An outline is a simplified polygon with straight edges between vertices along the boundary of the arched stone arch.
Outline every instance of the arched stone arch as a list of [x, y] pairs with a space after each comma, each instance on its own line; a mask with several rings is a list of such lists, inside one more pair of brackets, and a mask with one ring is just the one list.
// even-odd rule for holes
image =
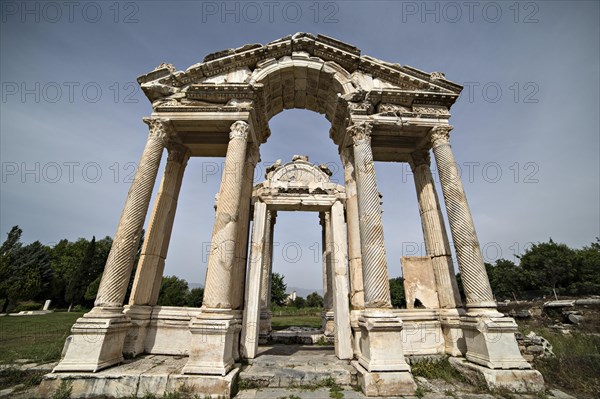
[[[358, 48], [326, 36], [298, 33], [263, 45], [252, 44], [211, 54], [182, 72], [165, 63], [137, 79], [152, 105], [152, 116], [144, 119], [151, 129], [102, 276], [94, 308], [75, 323], [64, 355], [54, 371], [93, 372], [123, 362], [123, 354], [162, 353], [167, 349], [147, 340], [149, 327], [160, 329], [160, 320], [180, 333], [178, 338], [163, 325], [162, 340], [170, 351], [183, 348], [190, 357], [175, 379], [189, 381], [209, 396], [229, 395], [237, 374], [244, 305], [243, 293], [246, 276], [249, 218], [253, 206], [253, 236], [264, 236], [268, 204], [253, 195], [253, 173], [259, 158], [259, 147], [270, 136], [269, 119], [287, 108], [304, 108], [324, 114], [331, 123], [329, 136], [338, 147], [344, 170], [345, 207], [339, 197], [331, 207], [332, 235], [349, 244], [349, 263], [341, 254], [335, 267], [349, 268], [350, 280], [361, 278], [362, 292], [349, 293], [353, 306], [354, 362], [363, 391], [369, 396], [393, 396], [413, 394], [416, 387], [404, 353], [464, 355], [470, 368], [482, 373], [491, 388], [506, 387], [524, 391], [543, 390], [543, 379], [521, 356], [514, 335], [517, 323], [497, 312], [474, 225], [449, 141], [449, 110], [463, 89], [439, 72], [431, 73], [362, 55]], [[226, 157], [217, 205], [202, 309], [160, 312], [156, 301], [183, 174], [188, 157]], [[428, 313], [392, 310], [381, 215], [381, 206], [373, 161], [409, 162], [414, 172], [428, 262], [433, 269], [441, 309], [425, 309]], [[297, 174], [310, 169], [300, 158], [280, 172], [273, 170], [273, 190], [309, 190], [302, 206], [321, 207], [322, 193], [329, 194], [322, 171], [314, 168], [310, 181]], [[429, 151], [435, 156], [447, 214], [465, 292], [467, 312], [462, 311], [451, 260], [448, 238], [430, 168]], [[156, 199], [128, 307], [123, 303], [164, 148], [169, 153], [159, 193]], [[427, 321], [443, 338], [430, 347], [407, 336], [402, 320], [421, 329]], [[252, 242], [253, 253], [261, 253], [262, 242]], [[96, 380], [83, 376], [84, 381]]]

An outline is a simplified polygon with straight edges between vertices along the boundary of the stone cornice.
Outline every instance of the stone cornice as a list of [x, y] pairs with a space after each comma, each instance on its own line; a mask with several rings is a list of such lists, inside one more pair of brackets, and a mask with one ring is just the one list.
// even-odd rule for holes
[[261, 61], [289, 56], [298, 51], [307, 52], [310, 56], [321, 58], [324, 62], [333, 61], [351, 73], [359, 70], [391, 83], [401, 89], [437, 93], [444, 93], [450, 95], [453, 103], [463, 87], [445, 79], [442, 74], [438, 73], [429, 74], [412, 67], [385, 62], [369, 56], [361, 55], [358, 48], [326, 36], [299, 33], [262, 45], [254, 44], [210, 54], [200, 63], [193, 65], [184, 72], [175, 72], [170, 65], [164, 64], [147, 74], [140, 76], [138, 80], [144, 91], [152, 101], [156, 99], [155, 86], [162, 85], [177, 90], [200, 81], [205, 78], [242, 68], [256, 69]]

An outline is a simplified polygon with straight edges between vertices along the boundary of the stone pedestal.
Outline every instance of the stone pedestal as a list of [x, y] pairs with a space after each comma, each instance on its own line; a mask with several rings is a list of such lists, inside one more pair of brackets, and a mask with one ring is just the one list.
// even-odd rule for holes
[[271, 334], [272, 328], [271, 323], [273, 314], [271, 310], [261, 309], [260, 314], [259, 337], [259, 344], [266, 344]]
[[532, 369], [531, 365], [525, 361], [521, 354], [514, 334], [517, 332], [517, 325], [513, 318], [504, 317], [499, 313], [489, 313], [491, 314], [469, 315], [460, 318], [460, 325], [463, 331], [465, 341], [467, 349], [466, 358], [472, 362], [493, 369]]
[[359, 373], [359, 380], [364, 393], [368, 396], [386, 396], [402, 394], [412, 394], [416, 388], [409, 366], [404, 358], [402, 341], [401, 337], [402, 321], [389, 310], [369, 310], [362, 313], [358, 322], [361, 331], [360, 346], [360, 355], [356, 367]]
[[190, 322], [190, 330], [192, 335], [189, 359], [182, 371], [183, 374], [204, 374], [225, 376], [232, 369], [234, 364], [233, 351], [233, 344], [239, 325], [239, 321], [232, 316], [227, 314], [208, 313], [202, 314]]
[[451, 356], [465, 356], [467, 350], [463, 332], [460, 323], [460, 317], [466, 313], [461, 309], [441, 309], [439, 318], [441, 323], [442, 330], [445, 346], [445, 353]]
[[189, 326], [191, 321], [200, 314], [200, 308], [162, 306], [153, 307], [151, 320], [145, 340], [145, 352], [151, 354], [180, 355], [189, 355], [190, 344], [192, 335]]
[[124, 309], [124, 314], [129, 317], [131, 323], [124, 342], [123, 352], [134, 357], [145, 352], [145, 342], [152, 313], [152, 306], [146, 306], [126, 305]]
[[122, 349], [127, 331], [131, 324], [129, 318], [122, 313], [123, 308], [96, 307], [75, 322], [71, 330], [71, 339], [67, 341], [63, 358], [58, 365], [54, 368], [53, 372], [74, 371], [95, 372], [119, 363], [123, 361]]
[[460, 372], [466, 378], [474, 383], [478, 383], [482, 377], [489, 389], [504, 389], [513, 392], [525, 393], [538, 392], [543, 392], [545, 388], [543, 377], [539, 371], [531, 369], [527, 370], [514, 369], [506, 370], [490, 369], [486, 367], [475, 364], [461, 358], [449, 358], [450, 364]]
[[323, 331], [325, 336], [329, 337], [333, 337], [335, 334], [335, 327], [334, 314], [333, 310], [329, 310], [321, 312], [322, 321], [322, 325]]

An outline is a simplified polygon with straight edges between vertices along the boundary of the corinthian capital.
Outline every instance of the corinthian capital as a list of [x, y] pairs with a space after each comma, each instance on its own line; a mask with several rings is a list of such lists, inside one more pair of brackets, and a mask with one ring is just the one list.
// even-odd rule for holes
[[246, 140], [248, 135], [249, 127], [249, 126], [246, 122], [242, 121], [236, 121], [231, 125], [230, 130], [230, 140], [239, 138], [242, 139]]
[[163, 143], [163, 145], [166, 145], [169, 137], [173, 131], [170, 120], [162, 118], [145, 117], [143, 120], [149, 127], [150, 131], [149, 134], [149, 138], [157, 139]]
[[347, 131], [353, 139], [354, 145], [360, 141], [366, 141], [370, 142], [371, 138], [372, 130], [373, 127], [371, 122], [357, 122], [359, 123], [354, 123], [347, 128]]
[[168, 152], [168, 156], [167, 161], [176, 162], [180, 164], [186, 164], [190, 156], [190, 150], [184, 145], [177, 143], [169, 143], [168, 148], [167, 146]]
[[440, 125], [438, 126], [434, 126], [431, 130], [431, 141], [432, 147], [443, 144], [447, 144], [449, 141], [449, 133], [454, 127], [450, 125]]
[[417, 167], [421, 165], [425, 165], [430, 166], [430, 157], [429, 150], [428, 150], [420, 149], [422, 150], [418, 150], [411, 153], [411, 165], [413, 168]]

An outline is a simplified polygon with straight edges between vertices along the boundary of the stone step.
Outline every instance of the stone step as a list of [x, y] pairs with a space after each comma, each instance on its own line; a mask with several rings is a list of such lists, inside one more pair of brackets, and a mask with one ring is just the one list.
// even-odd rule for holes
[[357, 372], [350, 362], [337, 359], [332, 349], [320, 347], [296, 345], [276, 345], [271, 347], [260, 347], [258, 356], [250, 361], [250, 365], [245, 366], [239, 376], [240, 386], [244, 388], [273, 388], [316, 387], [334, 383], [341, 386], [357, 385]]

